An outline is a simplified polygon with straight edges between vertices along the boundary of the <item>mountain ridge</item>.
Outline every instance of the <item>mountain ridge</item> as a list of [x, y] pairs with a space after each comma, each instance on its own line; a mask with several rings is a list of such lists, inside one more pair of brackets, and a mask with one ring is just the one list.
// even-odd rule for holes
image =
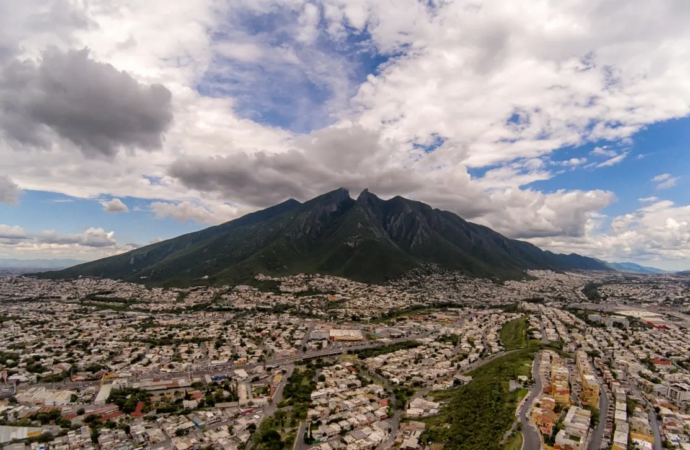
[[606, 262], [610, 267], [617, 271], [626, 273], [645, 274], [670, 274], [674, 273], [674, 272], [656, 268], [648, 266], [643, 266], [635, 263], [627, 262]]
[[353, 200], [347, 190], [340, 188], [302, 203], [291, 200], [219, 225], [150, 245], [119, 255], [83, 264], [63, 270], [37, 274], [46, 278], [72, 278], [80, 276], [97, 276], [158, 285], [225, 284], [244, 282], [261, 273], [280, 276], [301, 273], [319, 273], [341, 276], [359, 281], [376, 283], [400, 276], [412, 269], [431, 264], [473, 276], [506, 279], [520, 279], [530, 269], [573, 270], [612, 270], [602, 262], [575, 254], [563, 255], [542, 250], [527, 242], [509, 239], [486, 227], [468, 222], [453, 213], [436, 209], [423, 203], [397, 196], [385, 201], [365, 189]]

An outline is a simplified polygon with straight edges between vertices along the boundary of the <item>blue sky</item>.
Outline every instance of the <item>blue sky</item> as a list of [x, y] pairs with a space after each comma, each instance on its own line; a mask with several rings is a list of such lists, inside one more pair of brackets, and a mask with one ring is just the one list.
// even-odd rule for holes
[[[655, 196], [681, 204], [690, 204], [690, 191], [687, 180], [682, 177], [690, 172], [690, 159], [687, 154], [690, 141], [690, 119], [685, 118], [651, 125], [633, 136], [633, 144], [620, 146], [630, 152], [629, 156], [622, 162], [613, 166], [592, 170], [577, 170], [565, 172], [550, 180], [536, 182], [531, 185], [536, 189], [550, 191], [561, 189], [579, 189], [586, 190], [599, 189], [610, 190], [616, 194], [618, 201], [603, 209], [602, 212], [612, 217], [623, 214], [634, 209], [640, 198], [647, 198]], [[555, 154], [563, 159], [590, 157], [590, 153], [595, 147], [610, 144], [605, 142], [599, 142], [578, 148], [560, 150]], [[652, 180], [656, 175], [666, 173], [679, 178], [675, 186], [660, 191]], [[598, 161], [606, 159], [600, 157]]]
[[[556, 252], [574, 252], [613, 261], [629, 261], [670, 269], [690, 269], [690, 200], [688, 193], [690, 118], [690, 32], [686, 27], [690, 12], [680, 4], [655, 4], [633, 0], [613, 6], [590, 0], [571, 5], [492, 0], [468, 6], [460, 0], [437, 3], [404, 0], [393, 10], [379, 0], [275, 0], [215, 2], [152, 1], [138, 4], [115, 0], [111, 9], [65, 4], [58, 11], [43, 0], [9, 7], [0, 20], [0, 106], [0, 226], [0, 257], [95, 259], [226, 221], [292, 197], [302, 201], [337, 187], [347, 187], [355, 197], [364, 187], [383, 197], [406, 195]], [[30, 25], [39, 19], [51, 25], [37, 30]]]

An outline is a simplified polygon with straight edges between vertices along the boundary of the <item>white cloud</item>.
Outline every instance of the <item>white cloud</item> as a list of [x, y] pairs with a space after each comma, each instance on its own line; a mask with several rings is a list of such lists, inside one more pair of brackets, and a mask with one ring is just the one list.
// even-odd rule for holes
[[239, 217], [239, 209], [228, 205], [221, 204], [207, 207], [187, 201], [178, 203], [164, 202], [155, 202], [151, 203], [150, 208], [158, 219], [171, 218], [183, 222], [188, 220], [192, 220], [201, 224], [216, 225], [233, 219]]
[[53, 230], [48, 230], [41, 233], [34, 238], [40, 243], [45, 244], [75, 244], [90, 247], [111, 247], [117, 244], [114, 238], [114, 231], [107, 232], [102, 228], [90, 228], [80, 234], [72, 234], [62, 235]]
[[690, 268], [687, 262], [690, 258], [690, 206], [677, 206], [671, 201], [658, 201], [644, 206], [631, 213], [613, 217], [609, 228], [601, 228], [599, 223], [592, 222], [583, 236], [571, 238], [563, 237], [535, 238], [532, 242], [540, 246], [560, 252], [583, 252], [603, 259], [642, 262], [653, 262], [671, 270]]
[[55, 259], [60, 258], [70, 258], [82, 260], [88, 260], [100, 258], [128, 251], [135, 248], [131, 245], [118, 245], [114, 237], [114, 232], [108, 232], [101, 228], [92, 227], [79, 234], [62, 234], [52, 230], [47, 230], [37, 234], [28, 233], [22, 227], [0, 224], [0, 257], [39, 258]]
[[18, 226], [11, 226], [3, 224], [0, 224], [0, 244], [11, 244], [16, 243], [21, 240], [26, 238], [27, 234], [25, 230]]
[[113, 213], [122, 212], [128, 212], [129, 210], [127, 206], [118, 198], [113, 198], [110, 200], [100, 200], [99, 202], [103, 207], [105, 212]]
[[560, 161], [559, 164], [563, 166], [570, 167], [575, 167], [580, 166], [586, 163], [587, 162], [587, 158], [583, 157], [581, 158], [572, 158], [568, 160]]
[[4, 176], [0, 175], [0, 203], [5, 203], [11, 205], [15, 205], [19, 203], [19, 198], [23, 193], [23, 192], [16, 183], [13, 182], [8, 176]]
[[626, 152], [625, 152], [611, 158], [603, 162], [596, 165], [597, 168], [608, 167], [619, 164], [621, 162], [627, 157], [628, 153]]
[[639, 201], [643, 203], [648, 203], [655, 202], [659, 199], [657, 197], [651, 196], [652, 197], [640, 198]]
[[655, 176], [651, 181], [656, 184], [656, 189], [662, 190], [670, 188], [676, 185], [677, 181], [678, 181], [679, 177], [674, 177], [667, 173]]
[[596, 147], [589, 153], [592, 155], [597, 156], [614, 157], [618, 155], [618, 153], [614, 150], [607, 149], [606, 147]]
[[[646, 125], [690, 114], [690, 31], [687, 26], [690, 9], [686, 2], [611, 1], [519, 2], [488, 0], [478, 6], [464, 1], [425, 2], [401, 0], [392, 9], [375, 0], [323, 0], [319, 2], [283, 0], [239, 0], [231, 2], [164, 0], [141, 2], [60, 2], [61, 9], [41, 0], [28, 0], [0, 5], [0, 69], [15, 61], [25, 61], [36, 73], [41, 55], [52, 44], [60, 53], [87, 48], [94, 64], [109, 64], [142, 86], [161, 85], [170, 91], [173, 121], [162, 135], [159, 152], [107, 152], [112, 159], [83, 159], [78, 143], [63, 138], [50, 142], [50, 150], [35, 152], [0, 139], [3, 172], [12, 174], [12, 185], [84, 198], [156, 198], [151, 207], [156, 216], [214, 224], [294, 195], [301, 200], [342, 185], [355, 192], [366, 187], [383, 196], [407, 195], [493, 227], [512, 236], [566, 236], [572, 243], [600, 220], [596, 212], [614, 200], [614, 193], [595, 190], [539, 192], [530, 183], [550, 179], [566, 167], [606, 167], [620, 163], [629, 155], [618, 146]], [[593, 150], [588, 158], [572, 158], [559, 164], [548, 164], [557, 148], [594, 143], [612, 141]], [[376, 52], [395, 56], [366, 78], [356, 61], [370, 61]], [[282, 118], [295, 130], [318, 130], [300, 135], [266, 124], [265, 111]], [[487, 168], [483, 177], [470, 177], [471, 168]], [[442, 143], [428, 155], [419, 147]], [[137, 143], [136, 127], [127, 126], [128, 135]], [[8, 198], [16, 204], [16, 188]], [[655, 182], [663, 188], [671, 179]], [[260, 23], [272, 24], [261, 29], [253, 26]]]

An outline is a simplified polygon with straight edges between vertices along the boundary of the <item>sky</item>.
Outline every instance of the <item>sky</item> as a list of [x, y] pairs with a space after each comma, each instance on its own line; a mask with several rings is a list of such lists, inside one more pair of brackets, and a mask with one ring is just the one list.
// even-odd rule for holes
[[0, 258], [94, 260], [223, 222], [291, 198], [302, 201], [343, 186], [355, 197], [365, 188], [385, 199], [400, 194], [555, 252], [577, 253], [610, 261], [628, 261], [670, 270], [690, 270], [690, 4], [686, 1], [609, 0], [515, 1], [503, 0], [167, 0], [90, 2], [86, 0], [28, 0], [0, 3]]

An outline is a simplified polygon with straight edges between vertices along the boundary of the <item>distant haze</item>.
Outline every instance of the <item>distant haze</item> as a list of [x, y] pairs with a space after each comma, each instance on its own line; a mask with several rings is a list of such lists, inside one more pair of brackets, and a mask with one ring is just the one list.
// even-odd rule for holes
[[31, 268], [54, 269], [67, 268], [85, 262], [85, 261], [69, 259], [29, 259], [25, 260], [21, 259], [0, 259], [0, 268], [6, 269], [11, 268]]

